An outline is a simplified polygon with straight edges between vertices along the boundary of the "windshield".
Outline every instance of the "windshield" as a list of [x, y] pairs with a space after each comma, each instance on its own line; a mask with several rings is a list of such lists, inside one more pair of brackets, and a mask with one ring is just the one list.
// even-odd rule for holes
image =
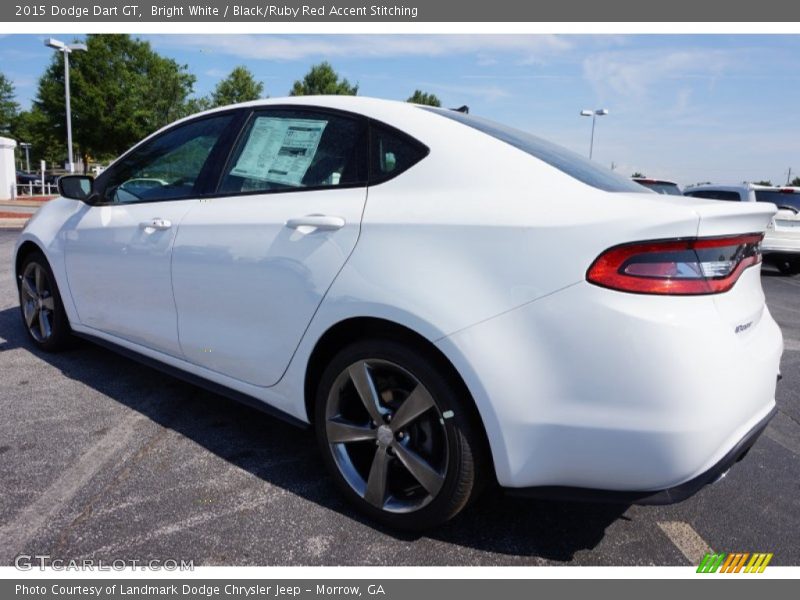
[[567, 149], [525, 132], [482, 118], [447, 109], [420, 107], [442, 116], [466, 125], [513, 146], [540, 160], [570, 176], [588, 185], [605, 191], [614, 192], [647, 193], [643, 188], [631, 180], [593, 162]]
[[760, 202], [768, 202], [776, 204], [778, 207], [783, 206], [789, 206], [800, 211], [800, 193], [787, 192], [783, 192], [779, 190], [756, 190], [756, 199]]

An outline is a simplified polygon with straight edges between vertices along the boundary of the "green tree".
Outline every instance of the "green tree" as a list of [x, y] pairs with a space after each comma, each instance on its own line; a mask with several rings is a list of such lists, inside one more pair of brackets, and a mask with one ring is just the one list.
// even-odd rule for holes
[[29, 110], [19, 112], [14, 121], [11, 132], [11, 136], [18, 141], [31, 144], [30, 153], [31, 165], [33, 169], [38, 169], [40, 160], [45, 160], [50, 167], [56, 164], [63, 164], [67, 155], [65, 137], [61, 135], [65, 128], [56, 130], [47, 116], [35, 105]]
[[640, 172], [636, 171], [631, 176], [631, 178], [645, 178], [646, 176]]
[[13, 84], [0, 71], [0, 135], [6, 135], [10, 133], [17, 115], [19, 107], [15, 99], [15, 90]]
[[407, 102], [412, 103], [437, 107], [441, 107], [441, 102], [435, 94], [424, 92], [418, 89], [416, 89], [412, 95], [407, 99]]
[[796, 177], [788, 184], [791, 186], [796, 187], [800, 187], [800, 177]]
[[331, 64], [325, 61], [311, 67], [309, 71], [302, 80], [295, 81], [290, 93], [292, 96], [315, 95], [357, 95], [358, 91], [358, 84], [352, 86], [347, 79], [340, 79], [338, 75], [331, 65]]
[[[90, 155], [96, 159], [104, 159], [118, 155], [145, 136], [185, 114], [185, 107], [195, 80], [186, 67], [156, 53], [148, 42], [126, 35], [87, 35], [88, 51], [71, 53], [70, 58], [73, 139], [86, 166]], [[54, 53], [52, 60], [39, 82], [34, 108], [44, 115], [59, 139], [65, 139], [64, 73], [61, 53]]]
[[245, 66], [236, 66], [227, 77], [219, 82], [212, 93], [209, 100], [209, 106], [214, 107], [227, 105], [259, 99], [262, 95], [264, 90], [264, 86], [262, 82], [256, 81], [252, 73]]
[[772, 186], [772, 184], [770, 180], [763, 180], [759, 181], [753, 182], [755, 185]]

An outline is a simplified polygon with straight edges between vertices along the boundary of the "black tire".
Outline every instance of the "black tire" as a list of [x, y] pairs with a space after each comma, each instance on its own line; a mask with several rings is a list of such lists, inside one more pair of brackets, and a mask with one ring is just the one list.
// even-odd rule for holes
[[[322, 374], [315, 398], [315, 430], [324, 461], [336, 484], [348, 500], [369, 517], [391, 528], [403, 530], [420, 530], [442, 524], [455, 516], [480, 493], [486, 480], [488, 454], [473, 403], [436, 367], [437, 361], [425, 351], [391, 339], [372, 339], [353, 343], [336, 354]], [[388, 446], [383, 446], [379, 436], [365, 440], [332, 444], [328, 433], [329, 419], [338, 421], [343, 402], [348, 393], [357, 412], [362, 396], [358, 395], [350, 369], [364, 364], [379, 398], [379, 409], [390, 411], [391, 405], [396, 402], [394, 414], [389, 411], [376, 431], [390, 427], [392, 415], [397, 415], [395, 422], [399, 430]], [[435, 493], [429, 492], [406, 465], [407, 449], [430, 458], [429, 466], [437, 463], [435, 448], [447, 455], [443, 467], [435, 468], [441, 485]], [[405, 426], [399, 425], [402, 411], [396, 410], [410, 394], [403, 397], [402, 381], [423, 385], [429, 407]], [[385, 507], [368, 501], [370, 477], [381, 449], [386, 449]], [[354, 465], [358, 456], [357, 452], [362, 452], [365, 460], [359, 473]], [[350, 481], [360, 478], [365, 491], [358, 491]], [[365, 408], [365, 430], [374, 426]], [[404, 501], [411, 507], [399, 508]], [[343, 471], [343, 453], [347, 454]], [[370, 452], [375, 455], [369, 463]]]
[[[23, 324], [30, 340], [40, 349], [47, 352], [57, 352], [68, 348], [72, 340], [71, 330], [54, 275], [44, 255], [37, 250], [28, 254], [22, 262], [18, 275], [18, 285], [21, 317]], [[36, 292], [38, 297], [42, 297], [42, 303], [38, 304], [32, 297], [30, 292]], [[28, 322], [32, 310], [35, 314], [33, 323]], [[39, 279], [38, 285], [36, 281], [37, 272]], [[32, 283], [34, 290], [29, 287]], [[44, 326], [41, 325], [44, 318]]]
[[781, 257], [775, 260], [775, 265], [782, 274], [791, 276], [800, 273], [800, 258], [791, 257], [793, 258]]

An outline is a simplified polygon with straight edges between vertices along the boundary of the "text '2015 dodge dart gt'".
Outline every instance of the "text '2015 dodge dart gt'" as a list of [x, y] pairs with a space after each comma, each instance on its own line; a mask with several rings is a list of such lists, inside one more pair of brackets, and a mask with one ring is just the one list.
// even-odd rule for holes
[[679, 501], [718, 477], [749, 449], [772, 415], [783, 338], [765, 303], [760, 281], [760, 240], [775, 210], [769, 204], [715, 202], [653, 193], [564, 149], [514, 129], [457, 112], [366, 98], [329, 96], [264, 100], [210, 111], [172, 124], [139, 143], [96, 179], [74, 175], [60, 179], [60, 197], [43, 207], [27, 225], [16, 246], [16, 273], [24, 322], [34, 344], [45, 350], [59, 350], [74, 333], [299, 423], [314, 425], [324, 461], [340, 490], [369, 516], [395, 527], [422, 528], [453, 518], [488, 481], [527, 495], [603, 497], [644, 503]]

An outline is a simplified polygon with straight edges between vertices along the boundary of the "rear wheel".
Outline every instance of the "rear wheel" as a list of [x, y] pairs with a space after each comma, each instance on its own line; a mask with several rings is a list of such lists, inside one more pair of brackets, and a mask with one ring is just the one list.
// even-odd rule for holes
[[800, 257], [781, 257], [775, 260], [775, 264], [781, 273], [785, 275], [792, 275], [800, 273]]
[[422, 353], [395, 341], [372, 340], [355, 343], [338, 352], [323, 373], [317, 395], [315, 422], [317, 437], [327, 466], [344, 494], [364, 513], [386, 525], [404, 529], [421, 529], [439, 524], [455, 516], [480, 489], [483, 478], [483, 452], [467, 399], [461, 398], [450, 381], [435, 369]]
[[41, 252], [32, 252], [24, 259], [20, 269], [19, 296], [22, 319], [29, 336], [36, 346], [45, 351], [54, 352], [64, 349], [70, 341], [71, 333], [68, 320], [63, 306], [55, 279], [47, 261]]

